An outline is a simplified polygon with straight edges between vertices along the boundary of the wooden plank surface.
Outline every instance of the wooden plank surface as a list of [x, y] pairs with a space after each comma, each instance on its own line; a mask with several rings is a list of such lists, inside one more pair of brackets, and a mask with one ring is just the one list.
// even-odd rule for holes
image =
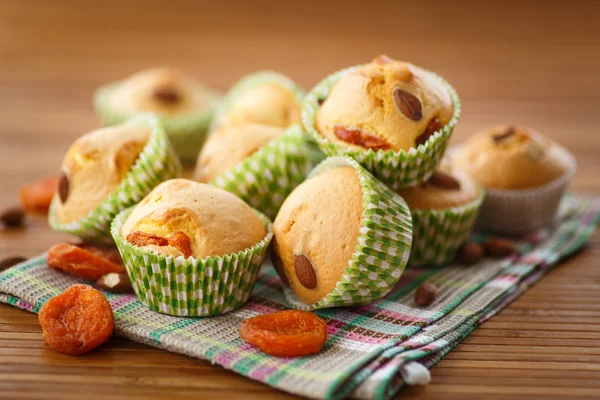
[[[457, 88], [463, 103], [463, 116], [455, 133], [454, 142], [489, 124], [506, 121], [530, 125], [567, 146], [578, 158], [578, 171], [571, 186], [577, 191], [600, 196], [600, 137], [598, 132], [600, 97], [600, 3], [595, 1], [545, 2], [350, 1], [346, 3], [311, 0], [296, 3], [272, 1], [167, 2], [155, 0], [75, 2], [0, 0], [0, 207], [18, 203], [17, 192], [22, 183], [56, 172], [67, 146], [78, 136], [98, 126], [91, 104], [93, 88], [148, 66], [169, 65], [187, 70], [221, 91], [247, 72], [267, 68], [285, 72], [307, 88], [335, 69], [366, 61], [381, 52], [414, 62], [441, 73]], [[500, 314], [479, 328], [432, 370], [433, 381], [428, 387], [408, 388], [400, 397], [437, 399], [588, 398], [600, 396], [600, 236], [597, 232], [582, 253], [568, 260]], [[293, 398], [211, 364], [118, 339], [84, 357], [74, 358], [56, 353], [43, 344], [36, 317], [3, 304], [0, 308], [0, 398], [80, 399], [82, 395], [129, 399], [166, 398]], [[30, 218], [26, 229], [0, 232], [0, 255], [34, 256], [67, 236], [50, 232], [43, 218]]]

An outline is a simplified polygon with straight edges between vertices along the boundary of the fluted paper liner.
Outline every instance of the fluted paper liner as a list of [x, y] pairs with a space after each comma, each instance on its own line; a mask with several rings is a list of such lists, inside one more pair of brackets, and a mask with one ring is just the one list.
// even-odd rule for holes
[[285, 199], [293, 189], [306, 179], [309, 173], [324, 157], [314, 143], [307, 141], [300, 125], [293, 125], [281, 135], [244, 160], [236, 166], [213, 180], [211, 184], [235, 194], [253, 207], [264, 213], [270, 218], [274, 218]]
[[458, 249], [468, 238], [475, 223], [479, 209], [484, 198], [484, 192], [481, 188], [478, 198], [462, 206], [436, 210], [425, 210], [411, 209], [413, 225], [413, 239], [411, 255], [409, 262], [412, 265], [427, 265], [431, 266], [443, 264], [454, 259]]
[[126, 124], [136, 125], [143, 124], [151, 128], [151, 137], [136, 161], [117, 189], [100, 205], [84, 216], [72, 222], [65, 224], [60, 223], [56, 211], [56, 204], [59, 200], [58, 194], [54, 196], [49, 215], [49, 224], [54, 230], [69, 233], [88, 241], [114, 244], [110, 231], [110, 223], [118, 213], [142, 200], [152, 189], [162, 182], [182, 175], [182, 167], [175, 153], [159, 120], [151, 114], [141, 114], [127, 121]]
[[291, 92], [294, 96], [298, 104], [301, 105], [305, 95], [304, 90], [288, 77], [282, 74], [272, 71], [260, 71], [245, 76], [235, 83], [225, 96], [222, 103], [218, 107], [216, 111], [209, 130], [211, 132], [219, 128], [230, 109], [236, 98], [248, 91], [264, 83], [277, 83]]
[[412, 223], [409, 209], [402, 198], [376, 179], [357, 162], [349, 157], [330, 157], [324, 161], [311, 172], [309, 178], [332, 169], [344, 166], [352, 166], [357, 172], [363, 193], [363, 209], [360, 232], [355, 250], [344, 273], [333, 290], [319, 301], [311, 305], [307, 305], [299, 300], [290, 288], [285, 289], [286, 297], [293, 307], [306, 310], [311, 310], [329, 307], [346, 306], [368, 303], [384, 297], [398, 282], [404, 270], [410, 255], [412, 239]]
[[248, 249], [219, 257], [209, 257], [201, 259], [167, 256], [131, 244], [121, 236], [121, 228], [134, 208], [130, 208], [117, 215], [111, 226], [111, 233], [120, 252], [135, 293], [140, 301], [155, 311], [175, 316], [185, 316], [192, 317], [217, 315], [239, 308], [249, 299], [264, 257], [273, 236], [271, 221], [261, 213], [255, 212], [266, 228], [267, 233], [263, 240]]
[[330, 156], [341, 155], [346, 155], [356, 160], [377, 178], [395, 190], [417, 185], [427, 180], [435, 171], [442, 158], [454, 128], [460, 116], [461, 106], [458, 94], [451, 85], [442, 78], [431, 72], [426, 71], [433, 75], [443, 83], [449, 91], [453, 104], [453, 115], [449, 123], [429, 137], [427, 142], [407, 151], [361, 149], [351, 148], [340, 143], [331, 141], [319, 133], [315, 126], [315, 117], [321, 102], [325, 100], [337, 82], [345, 75], [361, 67], [355, 66], [337, 72], [325, 78], [306, 95], [302, 108], [302, 121], [306, 132], [311, 135], [325, 154]]
[[[189, 112], [170, 116], [164, 115], [158, 116], [178, 157], [185, 163], [195, 162], [206, 137], [207, 132], [215, 111], [221, 100], [220, 95], [213, 91], [210, 103], [205, 110], [198, 112]], [[131, 117], [133, 114], [120, 112], [113, 108], [110, 101], [112, 95], [121, 82], [115, 82], [103, 86], [96, 90], [94, 97], [94, 101], [96, 112], [104, 125], [113, 125], [122, 123]]]

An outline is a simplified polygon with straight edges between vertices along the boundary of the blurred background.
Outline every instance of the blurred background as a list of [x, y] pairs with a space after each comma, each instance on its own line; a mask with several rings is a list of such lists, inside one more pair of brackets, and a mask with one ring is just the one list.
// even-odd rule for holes
[[365, 62], [382, 53], [423, 66], [442, 75], [456, 87], [462, 99], [463, 113], [454, 138], [455, 142], [486, 125], [504, 122], [526, 124], [563, 143], [577, 155], [580, 171], [573, 185], [579, 190], [590, 189], [597, 176], [584, 172], [599, 170], [600, 137], [597, 129], [600, 98], [600, 1], [336, 1], [316, 0], [292, 1], [263, 0], [253, 1], [165, 1], [161, 0], [109, 1], [0, 0], [0, 184], [13, 197], [21, 183], [56, 172], [67, 147], [76, 137], [98, 126], [91, 100], [95, 87], [150, 66], [166, 65], [184, 69], [223, 92], [242, 75], [261, 69], [272, 69], [289, 75], [308, 90], [326, 75], [342, 67]]

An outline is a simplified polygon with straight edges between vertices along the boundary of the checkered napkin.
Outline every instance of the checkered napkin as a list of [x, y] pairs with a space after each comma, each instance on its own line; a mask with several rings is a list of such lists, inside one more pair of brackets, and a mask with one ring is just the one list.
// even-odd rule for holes
[[[519, 242], [523, 256], [504, 260], [485, 260], [470, 268], [453, 265], [431, 269], [407, 269], [396, 290], [382, 300], [358, 307], [325, 309], [315, 312], [328, 321], [329, 340], [318, 355], [299, 358], [275, 358], [265, 354], [240, 339], [238, 332], [240, 322], [249, 317], [286, 308], [287, 304], [282, 292], [279, 281], [270, 265], [265, 265], [256, 285], [252, 299], [240, 310], [213, 318], [179, 318], [152, 312], [131, 295], [106, 294], [114, 310], [117, 334], [153, 346], [179, 353], [208, 360], [243, 375], [285, 391], [312, 398], [336, 399], [344, 397], [384, 399], [392, 397], [407, 382], [415, 382], [415, 376], [434, 365], [480, 324], [495, 314], [541, 278], [557, 261], [579, 249], [591, 235], [600, 220], [600, 201], [569, 196], [564, 199], [556, 228], [551, 231], [538, 233]], [[0, 301], [35, 312], [48, 300], [77, 280], [46, 266], [44, 255], [14, 267], [0, 274]], [[431, 306], [424, 308], [414, 305], [414, 291], [425, 279], [439, 286], [439, 296]]]

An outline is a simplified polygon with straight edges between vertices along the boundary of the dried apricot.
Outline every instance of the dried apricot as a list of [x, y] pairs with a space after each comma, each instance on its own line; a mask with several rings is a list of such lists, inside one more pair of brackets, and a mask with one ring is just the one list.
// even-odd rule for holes
[[55, 268], [79, 278], [89, 280], [97, 280], [102, 276], [109, 273], [114, 272], [120, 273], [124, 271], [123, 263], [116, 249], [100, 247], [88, 244], [77, 244], [63, 243], [52, 247], [49, 251], [47, 260], [47, 264], [51, 267]]
[[58, 186], [58, 179], [55, 177], [50, 177], [45, 179], [35, 182], [25, 186], [21, 189], [20, 195], [23, 208], [27, 211], [32, 212], [47, 213], [53, 198]]
[[325, 321], [314, 314], [306, 311], [294, 310], [284, 310], [266, 315], [261, 315], [244, 320], [240, 326], [240, 335], [243, 340], [259, 348], [266, 353], [275, 356], [287, 357], [302, 356], [317, 353], [321, 350], [327, 339], [327, 326]]
[[132, 244], [141, 247], [150, 245], [161, 246], [171, 246], [179, 250], [185, 257], [189, 257], [192, 255], [191, 240], [184, 232], [179, 231], [166, 238], [154, 234], [150, 234], [139, 231], [132, 231], [127, 236], [126, 240]]
[[379, 150], [387, 150], [391, 149], [391, 145], [382, 138], [364, 130], [355, 128], [348, 128], [337, 125], [334, 128], [334, 132], [337, 137], [343, 141], [363, 147], [368, 149]]
[[68, 288], [61, 294], [50, 299], [40, 308], [38, 318], [43, 330], [43, 337], [47, 344], [59, 352], [71, 355], [78, 355], [94, 349], [109, 339], [114, 327], [114, 318], [111, 306], [103, 294], [89, 285], [75, 284]]

